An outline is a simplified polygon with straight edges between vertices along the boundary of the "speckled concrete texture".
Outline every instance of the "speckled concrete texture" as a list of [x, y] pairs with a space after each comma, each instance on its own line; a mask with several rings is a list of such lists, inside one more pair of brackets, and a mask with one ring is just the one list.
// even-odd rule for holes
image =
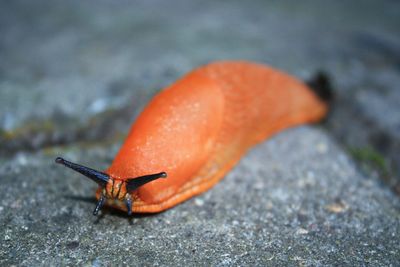
[[[366, 264], [388, 266], [399, 261], [400, 203], [396, 197], [376, 181], [364, 177], [357, 172], [351, 159], [321, 130], [308, 127], [301, 127], [281, 134], [252, 150], [224, 180], [207, 193], [163, 213], [149, 216], [136, 216], [131, 220], [123, 213], [106, 210], [98, 219], [91, 214], [95, 204], [93, 196], [95, 187], [85, 179], [53, 164], [51, 155], [36, 154], [31, 164], [31, 155], [22, 155], [3, 164], [2, 184], [7, 190], [2, 193], [1, 210], [2, 239], [1, 246], [3, 265], [65, 265], [86, 264], [98, 266], [120, 264], [143, 265], [267, 265], [276, 266], [297, 265], [361, 265]], [[76, 154], [77, 159], [96, 167], [107, 166], [102, 162], [107, 149], [94, 148], [83, 152], [75, 148], [81, 152], [70, 151], [68, 155]]]
[[[399, 188], [399, 114], [400, 4], [395, 1], [270, 1], [104, 1], [2, 1], [0, 8], [0, 266], [113, 266], [118, 265], [177, 266], [400, 266], [400, 202], [396, 192]], [[90, 181], [55, 164], [53, 159], [59, 155], [98, 169], [105, 169], [111, 162], [136, 115], [156, 92], [196, 66], [218, 59], [247, 59], [273, 65], [306, 80], [321, 69], [330, 77], [336, 96], [329, 119], [323, 124], [290, 129], [257, 146], [219, 183], [209, 191], [174, 208], [156, 215], [136, 215], [131, 218], [119, 212], [105, 208], [99, 217], [93, 217], [95, 185]]]

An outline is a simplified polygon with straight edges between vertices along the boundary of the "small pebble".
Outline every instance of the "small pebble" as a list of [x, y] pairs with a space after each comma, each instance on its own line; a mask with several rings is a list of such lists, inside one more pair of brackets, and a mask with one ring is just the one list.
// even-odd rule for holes
[[318, 143], [316, 147], [318, 152], [321, 154], [325, 154], [328, 150], [328, 147], [326, 143], [321, 143], [323, 142], [319, 143]]
[[334, 203], [330, 204], [325, 207], [327, 210], [333, 213], [340, 213], [344, 212], [348, 209], [348, 205], [344, 202], [340, 201], [342, 202]]
[[307, 230], [303, 228], [299, 228], [296, 232], [296, 234], [300, 235], [304, 235], [309, 233], [308, 230]]
[[200, 198], [195, 198], [195, 205], [198, 206], [203, 206], [204, 204], [204, 200]]

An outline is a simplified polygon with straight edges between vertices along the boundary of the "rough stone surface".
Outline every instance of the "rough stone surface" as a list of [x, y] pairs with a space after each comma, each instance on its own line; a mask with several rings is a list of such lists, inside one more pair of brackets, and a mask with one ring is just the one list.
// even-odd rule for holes
[[[95, 205], [94, 186], [85, 179], [51, 163], [58, 151], [47, 154], [41, 153], [33, 155], [23, 154], [3, 164], [2, 173], [2, 188], [8, 188], [2, 193], [1, 208], [1, 258], [3, 265], [65, 265], [86, 264], [100, 266], [113, 264], [178, 265], [267, 265], [276, 266], [297, 265], [361, 265], [366, 264], [387, 266], [399, 264], [400, 203], [393, 194], [376, 181], [359, 175], [351, 159], [322, 131], [308, 127], [301, 127], [281, 134], [252, 150], [226, 178], [211, 190], [200, 196], [161, 214], [141, 217], [137, 216], [130, 220], [122, 213], [106, 210], [104, 216], [97, 218], [90, 214]], [[94, 148], [84, 151], [77, 146], [65, 154], [96, 167], [107, 166], [103, 159], [107, 149]]]
[[[253, 265], [283, 266], [292, 265], [351, 265], [396, 266], [400, 264], [400, 201], [389, 188], [399, 186], [395, 173], [399, 168], [399, 117], [400, 4], [395, 1], [275, 1], [121, 1], [39, 1], [3, 1], [0, 5], [0, 168], [0, 265], [44, 266], [75, 265], [190, 265], [210, 266]], [[128, 218], [124, 214], [106, 209], [98, 219], [90, 215], [95, 203], [93, 196], [95, 186], [81, 177], [52, 163], [58, 154], [101, 170], [109, 165], [135, 116], [154, 93], [194, 67], [212, 60], [235, 58], [264, 62], [306, 79], [319, 70], [324, 70], [332, 79], [336, 94], [336, 101], [328, 122], [322, 126], [303, 126], [280, 134], [253, 149], [224, 180], [206, 193], [161, 214]], [[366, 165], [378, 165], [388, 171], [361, 173], [348, 151], [356, 151]], [[365, 153], [365, 147], [372, 147], [374, 153]]]

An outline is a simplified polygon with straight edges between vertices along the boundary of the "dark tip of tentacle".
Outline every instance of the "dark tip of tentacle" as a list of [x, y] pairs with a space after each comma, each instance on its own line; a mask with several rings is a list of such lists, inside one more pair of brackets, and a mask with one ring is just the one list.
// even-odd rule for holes
[[55, 160], [56, 163], [61, 164], [80, 173], [85, 176], [91, 179], [97, 183], [102, 186], [105, 186], [110, 178], [108, 174], [101, 172], [98, 171], [85, 166], [74, 163], [64, 159], [61, 157], [57, 157]]

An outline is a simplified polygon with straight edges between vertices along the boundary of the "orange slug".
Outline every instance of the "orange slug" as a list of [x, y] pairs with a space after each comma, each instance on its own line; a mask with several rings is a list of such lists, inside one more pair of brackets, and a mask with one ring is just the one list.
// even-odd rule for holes
[[156, 95], [144, 109], [132, 126], [126, 140], [109, 168], [101, 172], [73, 163], [58, 157], [55, 161], [77, 171], [98, 183], [99, 187], [96, 193], [97, 203], [94, 212], [95, 216], [104, 204], [129, 212], [152, 213], [163, 211], [207, 190], [223, 178], [225, 174], [237, 164], [240, 159], [251, 147], [282, 130], [299, 124], [317, 122], [326, 115], [328, 108], [326, 99], [299, 80], [289, 75], [265, 65], [243, 61], [218, 61], [195, 69]]

